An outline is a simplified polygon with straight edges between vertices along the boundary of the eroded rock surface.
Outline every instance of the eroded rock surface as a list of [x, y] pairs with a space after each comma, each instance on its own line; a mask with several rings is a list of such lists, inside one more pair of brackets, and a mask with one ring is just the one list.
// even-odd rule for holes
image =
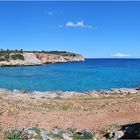
[[0, 61], [0, 66], [19, 66], [24, 65], [22, 66], [31, 65], [40, 65], [48, 63], [53, 63], [68, 62], [83, 61], [84, 61], [84, 57], [82, 55], [70, 53], [63, 54], [59, 53], [61, 54], [41, 53], [42, 52], [38, 53], [28, 52], [24, 52], [21, 54], [19, 54], [23, 56], [23, 60], [19, 59], [9, 59], [6, 61]]

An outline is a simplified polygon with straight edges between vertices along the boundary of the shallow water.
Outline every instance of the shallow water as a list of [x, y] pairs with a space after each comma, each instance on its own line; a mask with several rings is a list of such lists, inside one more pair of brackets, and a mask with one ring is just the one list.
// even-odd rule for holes
[[140, 85], [140, 59], [87, 59], [83, 62], [61, 63], [45, 65], [41, 66], [37, 66], [15, 67], [4, 67], [0, 68], [0, 87], [3, 88], [12, 89], [10, 90], [17, 89], [37, 90], [40, 91], [54, 90], [71, 91], [83, 91], [97, 89], [107, 89], [114, 88], [131, 87], [135, 87]]

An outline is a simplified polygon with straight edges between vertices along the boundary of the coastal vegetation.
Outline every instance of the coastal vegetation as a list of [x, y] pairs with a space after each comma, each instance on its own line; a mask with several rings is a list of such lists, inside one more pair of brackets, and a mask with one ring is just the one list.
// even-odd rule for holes
[[13, 129], [5, 131], [4, 137], [6, 138], [4, 139], [13, 140], [27, 140], [28, 138], [28, 134], [27, 130], [23, 129], [19, 130], [20, 129]]
[[71, 52], [63, 51], [47, 51], [43, 50], [41, 51], [25, 51], [23, 52], [34, 53], [43, 53], [48, 54], [59, 55], [63, 56], [76, 57], [74, 56], [79, 55]]
[[23, 49], [17, 50], [19, 49], [12, 50], [6, 49], [8, 50], [0, 49], [0, 54], [3, 55], [8, 55], [12, 53], [18, 54], [16, 53], [21, 54], [25, 53], [23, 52], [30, 53], [40, 53], [51, 54], [65, 56], [71, 56], [75, 57], [77, 54], [71, 52], [63, 51], [44, 51], [46, 50], [38, 51], [23, 51]]
[[72, 53], [64, 51], [46, 51], [45, 53], [59, 55], [66, 56], [70, 56], [75, 57], [77, 55], [74, 53]]
[[121, 125], [110, 125], [105, 127], [105, 128], [95, 132], [94, 130], [84, 129], [80, 131], [76, 129], [74, 130], [76, 131], [71, 131], [74, 129], [72, 128], [62, 129], [58, 127], [55, 127], [50, 130], [47, 130], [43, 128], [38, 127], [24, 128], [15, 128], [13, 129], [9, 128], [5, 131], [4, 135], [4, 139], [7, 140], [28, 140], [32, 139], [39, 140], [97, 140], [101, 139], [108, 140], [129, 139], [140, 139], [140, 123], [129, 123], [131, 124]]
[[73, 140], [92, 140], [93, 138], [93, 134], [95, 133], [93, 133], [87, 129], [84, 129], [84, 130], [80, 132], [76, 131], [72, 132], [69, 128], [65, 130], [58, 128], [57, 127], [52, 129], [51, 131], [47, 131], [44, 129], [42, 129], [37, 127], [33, 127], [31, 128], [21, 129], [15, 128], [17, 129], [11, 129], [6, 131], [4, 135], [5, 139], [10, 140], [27, 140], [31, 139], [40, 140], [70, 140], [68, 139]]
[[15, 53], [17, 54], [12, 54], [11, 57], [12, 60], [19, 60], [17, 59], [21, 60], [24, 60], [25, 59], [23, 55], [20, 53]]
[[[39, 139], [64, 140], [82, 140], [80, 139], [89, 140], [107, 139], [132, 138], [140, 138], [140, 133], [139, 129], [140, 125], [136, 123], [140, 121], [139, 115], [140, 107], [140, 89], [139, 87], [135, 89], [116, 89], [108, 91], [102, 90], [81, 93], [75, 92], [61, 92], [57, 91], [47, 92], [33, 92], [21, 90], [11, 91], [4, 89], [0, 89], [0, 118], [1, 122], [0, 129], [0, 137], [1, 137], [7, 140], [13, 140], [21, 139], [26, 140], [23, 137], [35, 139]], [[131, 125], [124, 125], [129, 124]]]
[[8, 50], [10, 49], [5, 50], [1, 49], [0, 52], [0, 61], [5, 61], [9, 62], [11, 60], [24, 60], [23, 52], [22, 48], [21, 50]]
[[[23, 49], [17, 50], [18, 49], [13, 50], [9, 50], [9, 49], [6, 50], [0, 49], [0, 61], [7, 61], [11, 58], [11, 59], [15, 60], [19, 59], [20, 60], [24, 60], [23, 55], [22, 55], [24, 52], [29, 53], [43, 53], [48, 54], [59, 55], [63, 56], [76, 57], [74, 56], [79, 55], [74, 53], [63, 51], [43, 51], [45, 50], [39, 51], [23, 51]], [[12, 54], [11, 57], [10, 57], [10, 54]]]
[[22, 49], [18, 50], [8, 50], [10, 49], [5, 50], [1, 49], [0, 52], [0, 66], [24, 66], [31, 65], [29, 66], [36, 65], [40, 65], [50, 63], [70, 62], [80, 61], [84, 61], [84, 57], [82, 55], [68, 52], [64, 51], [23, 51]]

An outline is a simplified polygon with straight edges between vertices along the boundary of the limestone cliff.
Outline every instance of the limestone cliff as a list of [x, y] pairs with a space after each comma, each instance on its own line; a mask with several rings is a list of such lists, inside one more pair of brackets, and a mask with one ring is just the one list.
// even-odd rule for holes
[[53, 53], [48, 52], [50, 53], [34, 52], [25, 52], [21, 53], [17, 52], [19, 53], [9, 53], [7, 58], [7, 56], [6, 52], [3, 56], [3, 54], [1, 54], [0, 59], [0, 66], [12, 66], [33, 65], [40, 65], [48, 63], [53, 63], [66, 62], [83, 61], [84, 61], [84, 57], [82, 55], [71, 53], [56, 53], [58, 54], [51, 52]]
[[66, 62], [80, 61], [84, 61], [84, 57], [83, 56], [78, 54], [72, 55], [67, 55], [69, 56], [65, 55], [61, 55], [51, 54], [40, 53], [36, 53], [37, 58], [43, 63], [45, 64], [46, 63], [51, 63]]

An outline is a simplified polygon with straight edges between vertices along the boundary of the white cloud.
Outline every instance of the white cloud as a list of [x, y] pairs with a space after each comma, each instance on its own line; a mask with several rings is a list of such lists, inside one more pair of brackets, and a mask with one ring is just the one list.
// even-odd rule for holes
[[76, 24], [72, 23], [74, 22], [68, 21], [66, 24], [67, 27], [76, 27]]
[[82, 27], [83, 28], [87, 26], [85, 25], [84, 24], [83, 19], [82, 21], [78, 21], [76, 24], [77, 27]]
[[77, 21], [76, 23], [69, 21], [64, 25], [67, 27], [73, 27], [86, 28], [90, 29], [94, 28], [90, 25], [88, 25], [84, 24], [84, 21], [82, 19], [81, 21]]
[[131, 55], [127, 54], [121, 53], [115, 53], [117, 54], [113, 54], [112, 56], [117, 57], [129, 57]]

